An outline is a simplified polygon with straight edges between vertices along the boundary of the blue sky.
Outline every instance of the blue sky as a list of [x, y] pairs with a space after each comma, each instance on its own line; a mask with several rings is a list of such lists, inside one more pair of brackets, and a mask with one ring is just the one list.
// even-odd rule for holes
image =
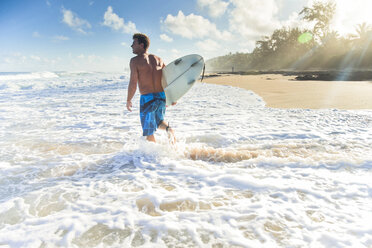
[[[282, 26], [303, 26], [298, 15], [304, 6], [311, 6], [314, 0], [147, 0], [139, 1], [129, 0], [0, 0], [0, 71], [59, 71], [63, 70], [76, 71], [124, 71], [128, 66], [129, 60], [133, 55], [130, 47], [133, 32], [144, 32], [152, 39], [149, 52], [159, 55], [168, 63], [180, 56], [192, 53], [199, 53], [207, 59], [232, 52], [251, 52], [256, 40], [265, 35], [270, 35], [273, 30]], [[352, 32], [357, 24], [363, 22], [372, 23], [368, 10], [372, 9], [372, 0], [337, 0], [338, 7], [333, 27], [343, 35]]]

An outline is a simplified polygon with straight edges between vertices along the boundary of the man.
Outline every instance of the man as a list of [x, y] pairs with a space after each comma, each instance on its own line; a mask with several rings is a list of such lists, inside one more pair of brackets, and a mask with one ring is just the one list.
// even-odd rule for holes
[[126, 105], [128, 110], [132, 112], [132, 103], [131, 101], [136, 91], [138, 82], [139, 91], [141, 95], [140, 100], [140, 116], [143, 132], [143, 136], [145, 136], [148, 141], [156, 142], [154, 134], [157, 129], [158, 128], [166, 131], [172, 143], [175, 143], [174, 133], [173, 129], [164, 121], [165, 107], [165, 95], [164, 90], [161, 84], [162, 70], [165, 66], [165, 65], [161, 58], [147, 53], [148, 48], [150, 44], [150, 40], [146, 35], [137, 33], [133, 35], [133, 42], [131, 46], [133, 53], [137, 55], [130, 60], [130, 79], [128, 89], [127, 101]]

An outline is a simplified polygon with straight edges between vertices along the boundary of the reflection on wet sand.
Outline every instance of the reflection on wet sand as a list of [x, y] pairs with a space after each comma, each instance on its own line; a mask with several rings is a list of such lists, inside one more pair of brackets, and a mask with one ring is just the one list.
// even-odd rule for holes
[[206, 147], [204, 148], [194, 148], [188, 149], [185, 153], [186, 156], [193, 160], [200, 160], [218, 162], [236, 162], [250, 159], [255, 158], [258, 156], [257, 152], [253, 152], [245, 150], [246, 151], [241, 151], [221, 149], [221, 148], [217, 149], [210, 147]]

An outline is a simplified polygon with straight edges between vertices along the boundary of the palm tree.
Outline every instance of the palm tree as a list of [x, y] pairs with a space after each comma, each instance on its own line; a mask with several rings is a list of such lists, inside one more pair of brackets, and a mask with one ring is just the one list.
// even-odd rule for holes
[[365, 47], [366, 45], [368, 46], [372, 39], [372, 26], [368, 25], [365, 21], [364, 23], [358, 24], [356, 30], [357, 34], [356, 39], [356, 45], [358, 48]]
[[371, 32], [372, 28], [372, 27], [365, 22], [364, 23], [358, 24], [357, 27], [356, 31], [358, 35], [359, 40], [360, 39], [363, 39], [369, 36], [367, 35]]
[[330, 29], [329, 30], [330, 23], [335, 13], [336, 8], [336, 4], [335, 3], [330, 1], [331, 2], [323, 3], [319, 2], [315, 2], [312, 7], [305, 7], [300, 13], [300, 15], [304, 15], [302, 19], [310, 22], [314, 21], [316, 22], [313, 29], [313, 32], [317, 37], [320, 40], [325, 37], [328, 33]]
[[363, 59], [364, 60], [366, 61], [371, 60], [367, 58], [372, 58], [372, 26], [368, 25], [365, 21], [364, 23], [358, 24], [356, 29], [357, 35], [356, 39], [354, 41], [354, 47], [358, 49], [357, 50], [359, 54], [359, 58], [358, 65], [363, 63]]

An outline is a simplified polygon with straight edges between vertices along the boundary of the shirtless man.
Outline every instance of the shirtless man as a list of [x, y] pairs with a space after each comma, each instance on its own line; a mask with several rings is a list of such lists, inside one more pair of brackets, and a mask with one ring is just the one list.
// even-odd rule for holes
[[164, 90], [161, 84], [162, 70], [165, 66], [165, 65], [161, 58], [147, 53], [148, 48], [150, 44], [150, 40], [145, 34], [133, 34], [133, 42], [131, 46], [134, 54], [138, 55], [130, 59], [130, 79], [129, 83], [126, 107], [131, 112], [132, 105], [131, 101], [136, 91], [138, 82], [139, 91], [141, 95], [140, 100], [140, 116], [143, 132], [143, 136], [145, 136], [148, 141], [156, 142], [154, 135], [157, 128], [167, 131], [169, 137], [172, 143], [175, 143], [174, 132], [170, 126], [164, 121], [165, 107], [165, 95]]

